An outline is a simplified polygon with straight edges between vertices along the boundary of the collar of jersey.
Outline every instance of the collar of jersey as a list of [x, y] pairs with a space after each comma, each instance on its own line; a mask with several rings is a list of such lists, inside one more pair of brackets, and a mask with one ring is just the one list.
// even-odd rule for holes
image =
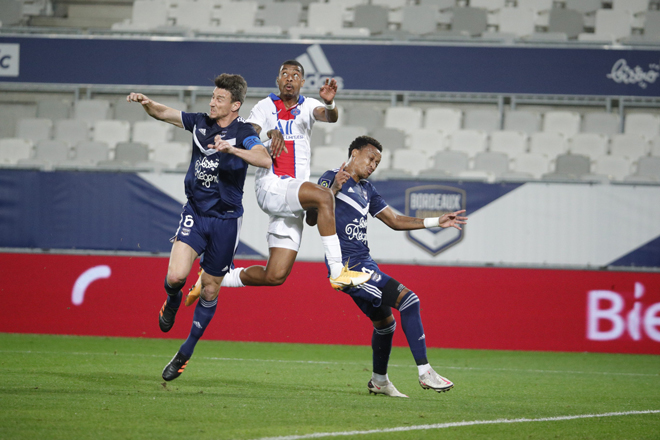
[[[280, 100], [281, 100], [281, 98], [273, 93], [272, 92], [269, 96], [273, 101]], [[298, 101], [296, 105], [298, 105], [302, 104], [304, 100], [304, 96], [303, 95], [299, 95], [299, 97]], [[290, 110], [295, 107], [295, 106], [290, 109], [288, 110]]]

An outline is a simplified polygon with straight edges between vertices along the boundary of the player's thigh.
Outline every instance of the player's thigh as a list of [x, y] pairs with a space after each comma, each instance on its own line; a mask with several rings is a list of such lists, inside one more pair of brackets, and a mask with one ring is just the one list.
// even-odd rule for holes
[[215, 277], [223, 277], [230, 269], [238, 243], [239, 237], [241, 218], [225, 219], [213, 218], [209, 221], [212, 225], [209, 229], [208, 242], [205, 250], [204, 257], [200, 264], [203, 270], [209, 275]]
[[272, 275], [279, 278], [282, 277], [286, 278], [290, 274], [298, 252], [289, 248], [277, 247], [271, 247], [269, 250], [269, 258], [266, 267], [266, 272], [268, 275]]
[[329, 189], [313, 183], [311, 182], [304, 182], [300, 187], [298, 193], [298, 197], [301, 206], [305, 209], [318, 208], [322, 206], [332, 205], [334, 198], [332, 193]]
[[298, 198], [299, 188], [305, 183], [310, 183], [297, 179], [288, 178], [290, 179], [274, 179], [267, 185], [260, 187], [256, 190], [257, 201], [260, 208], [266, 213], [272, 216], [289, 217], [295, 217], [300, 216], [303, 209]]
[[168, 280], [175, 283], [182, 281], [187, 277], [198, 254], [191, 246], [177, 239], [173, 243], [168, 266]]

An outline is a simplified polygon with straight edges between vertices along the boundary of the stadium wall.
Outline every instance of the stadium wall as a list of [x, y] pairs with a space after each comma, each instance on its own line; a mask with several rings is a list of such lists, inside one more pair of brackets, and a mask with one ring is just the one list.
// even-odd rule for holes
[[[432, 347], [527, 350], [578, 351], [660, 354], [660, 238], [658, 204], [660, 188], [653, 186], [554, 184], [543, 183], [501, 184], [419, 181], [374, 182], [391, 207], [405, 213], [432, 212], [465, 207], [471, 219], [461, 235], [437, 235], [409, 237], [370, 220], [369, 239], [373, 254], [385, 271], [420, 295], [428, 344]], [[156, 316], [164, 298], [162, 284], [167, 269], [169, 240], [178, 223], [183, 197], [182, 175], [85, 172], [50, 172], [1, 170], [0, 179], [0, 266], [5, 277], [1, 290], [7, 303], [0, 313], [0, 331], [84, 335], [185, 338], [191, 325], [192, 308], [182, 310], [174, 330], [164, 335], [157, 329]], [[347, 296], [329, 288], [317, 231], [307, 227], [301, 256], [284, 287], [222, 290], [220, 309], [205, 338], [228, 340], [343, 344], [369, 344], [372, 327]], [[257, 255], [253, 260], [238, 259], [238, 265], [264, 264], [266, 219], [252, 196], [253, 177], [247, 178], [241, 255]], [[401, 331], [395, 344], [406, 345]], [[640, 265], [648, 267], [647, 271], [634, 270]], [[187, 288], [196, 280], [191, 274]]]
[[285, 59], [299, 59], [306, 67], [307, 86], [314, 90], [327, 77], [336, 77], [341, 87], [346, 90], [491, 93], [626, 96], [660, 96], [658, 50], [632, 49], [628, 47], [516, 47], [457, 45], [407, 42], [357, 43], [326, 42], [311, 44], [276, 41], [217, 41], [151, 38], [115, 38], [84, 35], [79, 37], [0, 36], [0, 80], [11, 83], [36, 83], [110, 85], [211, 86], [213, 77], [223, 72], [240, 72], [251, 87], [273, 88], [277, 66]]
[[[386, 264], [382, 269], [417, 293], [420, 298], [427, 344], [432, 347], [482, 349], [606, 352], [660, 354], [660, 273], [650, 273], [393, 265]], [[191, 326], [193, 307], [181, 307], [174, 330], [164, 335], [158, 328], [157, 316], [164, 297], [162, 286], [168, 262], [166, 257], [91, 256], [0, 253], [0, 264], [5, 275], [1, 290], [5, 301], [0, 313], [0, 332], [36, 333], [182, 339], [186, 337]], [[370, 344], [372, 327], [347, 295], [330, 289], [323, 263], [297, 262], [283, 287], [221, 289], [218, 311], [204, 338], [217, 340], [366, 345]], [[402, 331], [398, 331], [394, 341], [397, 346], [407, 346]], [[262, 260], [241, 260], [240, 265], [263, 264]], [[191, 276], [186, 287], [195, 282]]]

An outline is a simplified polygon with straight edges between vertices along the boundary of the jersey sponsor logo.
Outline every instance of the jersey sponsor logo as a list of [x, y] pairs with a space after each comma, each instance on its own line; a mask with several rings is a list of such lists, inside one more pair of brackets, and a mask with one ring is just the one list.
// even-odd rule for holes
[[[440, 185], [425, 185], [410, 188], [406, 190], [405, 201], [405, 215], [420, 218], [437, 217], [450, 212], [465, 209], [466, 203], [466, 194], [464, 190], [458, 188]], [[406, 232], [406, 237], [413, 243], [434, 256], [455, 245], [463, 239], [465, 230], [458, 230], [454, 228], [434, 228], [432, 229], [421, 229]]]
[[343, 87], [343, 78], [338, 76], [334, 75], [334, 71], [325, 55], [324, 51], [318, 43], [308, 47], [305, 53], [295, 59], [303, 65], [305, 72], [305, 83], [302, 89], [304, 91], [308, 91], [312, 90], [317, 91], [325, 81], [327, 79], [334, 78], [340, 91]]
[[195, 162], [195, 176], [201, 183], [205, 188], [210, 188], [212, 184], [217, 184], [219, 181], [218, 176], [214, 173], [219, 164], [219, 159], [210, 159], [204, 156]]
[[19, 66], [20, 44], [0, 44], [0, 77], [19, 77]]
[[615, 62], [610, 71], [606, 76], [608, 78], [619, 84], [637, 84], [640, 88], [645, 89], [651, 84], [655, 83], [660, 75], [660, 63], [650, 63], [646, 71], [638, 65], [633, 68], [629, 66], [626, 59], [621, 58]]
[[349, 240], [358, 240], [367, 245], [367, 234], [366, 230], [367, 226], [367, 220], [364, 218], [360, 218], [358, 222], [356, 218], [353, 223], [348, 223], [345, 227], [345, 234]]

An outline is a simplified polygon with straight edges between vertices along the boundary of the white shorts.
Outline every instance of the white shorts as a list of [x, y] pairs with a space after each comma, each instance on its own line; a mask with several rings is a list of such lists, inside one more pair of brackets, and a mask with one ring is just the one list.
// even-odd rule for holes
[[298, 251], [301, 243], [304, 215], [304, 211], [298, 197], [298, 193], [304, 181], [299, 179], [289, 178], [282, 179], [272, 174], [258, 180], [255, 190], [257, 201], [261, 209], [270, 216], [267, 238], [269, 247], [280, 247]]

